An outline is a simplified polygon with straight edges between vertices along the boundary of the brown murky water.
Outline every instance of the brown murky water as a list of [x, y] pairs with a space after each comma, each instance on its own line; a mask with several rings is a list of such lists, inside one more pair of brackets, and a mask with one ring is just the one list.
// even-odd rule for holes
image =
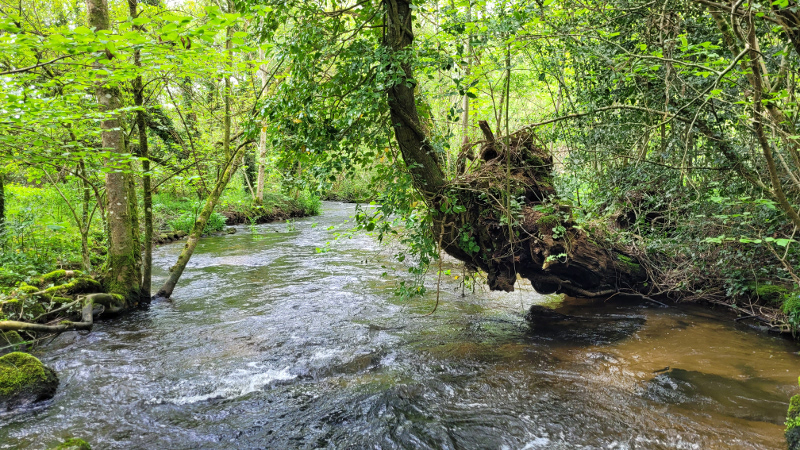
[[[42, 350], [43, 360], [59, 372], [62, 382], [55, 399], [34, 408], [0, 416], [0, 448], [47, 448], [70, 434], [88, 440], [98, 449], [297, 448], [574, 449], [646, 449], [781, 448], [784, 415], [789, 397], [796, 392], [800, 361], [794, 342], [735, 325], [726, 315], [695, 307], [665, 308], [650, 304], [614, 301], [600, 303], [540, 296], [528, 289], [505, 295], [478, 290], [463, 297], [457, 280], [444, 276], [439, 311], [429, 317], [435, 296], [402, 303], [391, 294], [401, 268], [367, 235], [340, 240], [325, 254], [314, 250], [333, 238], [334, 228], [352, 213], [352, 205], [326, 203], [324, 216], [295, 221], [295, 225], [269, 224], [228, 236], [203, 240], [171, 303], [158, 303], [127, 318], [99, 324], [91, 335], [64, 334]], [[521, 316], [532, 303], [558, 305], [558, 311], [573, 316], [569, 321], [531, 329]], [[182, 243], [160, 247], [155, 260], [163, 272], [173, 261]]]

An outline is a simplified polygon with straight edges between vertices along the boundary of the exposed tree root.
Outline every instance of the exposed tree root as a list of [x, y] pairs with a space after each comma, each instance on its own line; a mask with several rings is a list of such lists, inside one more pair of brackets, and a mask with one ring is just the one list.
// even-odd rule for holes
[[83, 306], [81, 312], [81, 322], [76, 322], [65, 320], [57, 324], [51, 325], [8, 320], [6, 321], [0, 321], [0, 331], [20, 331], [54, 333], [59, 333], [67, 331], [84, 330], [91, 330], [93, 326], [93, 313], [94, 305], [102, 305], [108, 312], [119, 312], [124, 310], [126, 304], [123, 298], [119, 295], [100, 293], [86, 295], [82, 298]]
[[433, 228], [442, 230], [442, 248], [449, 254], [471, 266], [486, 271], [490, 290], [513, 291], [518, 275], [529, 280], [539, 293], [562, 293], [583, 297], [607, 296], [620, 292], [643, 294], [648, 275], [634, 255], [607, 242], [598, 242], [574, 221], [570, 206], [558, 201], [552, 179], [553, 161], [548, 152], [535, 144], [533, 133], [521, 131], [504, 138], [496, 139], [485, 122], [481, 124], [485, 139], [481, 144], [477, 167], [448, 184], [438, 201], [440, 213]]

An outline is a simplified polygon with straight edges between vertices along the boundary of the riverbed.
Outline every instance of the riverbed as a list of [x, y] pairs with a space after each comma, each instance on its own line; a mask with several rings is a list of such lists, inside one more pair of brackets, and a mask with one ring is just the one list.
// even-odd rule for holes
[[[425, 297], [405, 301], [393, 294], [398, 283], [411, 277], [391, 254], [397, 250], [380, 245], [368, 234], [345, 235], [354, 205], [326, 202], [321, 216], [238, 229], [236, 234], [202, 239], [170, 302], [161, 301], [121, 319], [99, 322], [90, 334], [65, 333], [35, 352], [60, 375], [61, 385], [54, 399], [25, 410], [0, 415], [0, 448], [47, 448], [70, 436], [84, 438], [96, 449], [359, 448], [506, 449], [649, 449], [780, 448], [788, 399], [799, 390], [800, 358], [792, 341], [735, 324], [726, 313], [690, 306], [669, 307], [620, 299], [596, 302], [540, 295], [522, 285], [513, 293], [490, 293], [481, 285], [464, 285], [458, 266], [449, 262], [441, 279], [438, 307], [435, 312], [437, 276], [429, 275]], [[571, 317], [559, 326], [530, 327], [522, 317], [531, 304], [546, 304]], [[155, 287], [165, 276], [184, 243], [178, 242], [155, 249]]]

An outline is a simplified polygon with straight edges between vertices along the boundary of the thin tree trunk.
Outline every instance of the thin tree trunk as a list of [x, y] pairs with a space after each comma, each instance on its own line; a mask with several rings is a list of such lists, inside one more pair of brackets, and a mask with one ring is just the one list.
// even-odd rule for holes
[[[136, 113], [136, 120], [139, 138], [139, 155], [142, 159], [142, 172], [144, 219], [144, 231], [142, 267], [142, 277], [141, 292], [142, 298], [150, 298], [151, 294], [152, 262], [153, 224], [151, 181], [149, 154], [149, 150], [145, 112], [143, 109], [144, 105], [143, 86], [142, 77], [138, 76], [133, 80], [134, 100], [135, 105], [140, 108]], [[137, 7], [138, 0], [128, 0], [130, 18], [134, 19], [138, 16]], [[137, 48], [134, 53], [134, 63], [137, 67], [141, 67], [140, 52]]]
[[2, 236], [5, 230], [5, 201], [4, 186], [5, 182], [4, 178], [4, 174], [0, 171], [0, 236]]
[[[263, 200], [265, 180], [265, 168], [267, 152], [267, 142], [266, 128], [262, 125], [260, 131], [260, 135], [258, 151], [258, 162], [257, 185], [256, 190], [255, 201], [260, 204]], [[265, 89], [265, 86], [268, 81], [268, 77], [265, 65], [261, 65], [258, 70], [258, 74], [262, 84], [262, 89]], [[264, 60], [264, 50], [259, 48], [259, 60]]]
[[226, 167], [217, 182], [214, 189], [207, 199], [203, 209], [197, 219], [185, 245], [175, 265], [170, 268], [170, 274], [168, 279], [157, 293], [156, 297], [170, 298], [176, 285], [187, 265], [197, 245], [210, 216], [213, 212], [221, 195], [237, 168], [234, 161], [239, 157], [240, 152], [237, 152], [228, 162]]
[[[237, 169], [237, 161], [246, 145], [241, 145], [232, 155], [230, 149], [231, 122], [230, 107], [231, 100], [230, 95], [230, 76], [226, 74], [224, 97], [225, 111], [223, 137], [223, 146], [226, 159], [226, 164], [219, 173], [215, 187], [209, 195], [203, 208], [196, 220], [187, 242], [176, 263], [170, 270], [170, 274], [167, 280], [157, 293], [157, 297], [170, 298], [194, 251], [209, 219], [215, 208], [222, 193]], [[231, 27], [227, 31], [226, 47], [227, 51], [229, 68], [232, 68], [232, 56]]]
[[[96, 97], [101, 110], [110, 115], [101, 123], [103, 148], [111, 152], [112, 156], [105, 161], [108, 169], [106, 176], [107, 218], [109, 239], [108, 260], [109, 272], [107, 282], [109, 291], [124, 296], [128, 307], [138, 303], [141, 286], [141, 270], [139, 261], [138, 236], [138, 223], [135, 223], [136, 213], [131, 206], [135, 204], [135, 192], [130, 191], [132, 180], [129, 162], [123, 139], [118, 114], [114, 112], [120, 108], [121, 102], [118, 88], [107, 86], [102, 79], [96, 86]], [[110, 29], [108, 8], [106, 0], [86, 0], [88, 25], [96, 30], [106, 30]], [[101, 63], [96, 63], [95, 68], [103, 67]], [[120, 164], [126, 170], [118, 171]]]
[[[91, 192], [88, 183], [85, 179], [81, 179], [83, 195], [82, 204], [80, 230], [81, 234], [82, 262], [82, 268], [87, 273], [91, 273], [92, 269], [91, 258], [88, 240], [88, 236], [91, 226], [91, 221], [89, 209], [89, 204], [91, 200]], [[84, 161], [81, 159], [79, 163], [79, 170], [83, 178], [87, 177]]]

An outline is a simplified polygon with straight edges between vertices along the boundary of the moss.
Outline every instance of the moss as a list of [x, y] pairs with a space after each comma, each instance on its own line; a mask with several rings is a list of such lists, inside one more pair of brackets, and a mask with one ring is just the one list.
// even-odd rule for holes
[[791, 290], [785, 287], [780, 285], [757, 283], [751, 283], [746, 287], [750, 290], [755, 293], [755, 295], [761, 298], [775, 302], [780, 302], [787, 294], [791, 293]]
[[619, 262], [627, 267], [629, 272], [634, 273], [638, 273], [641, 269], [641, 265], [633, 261], [633, 259], [627, 256], [623, 255], [616, 255]]
[[61, 444], [55, 447], [50, 450], [91, 450], [91, 447], [85, 440], [77, 438], [68, 438]]
[[18, 314], [22, 306], [22, 302], [15, 298], [11, 298], [0, 303], [0, 311], [7, 315], [11, 315]]
[[55, 304], [62, 304], [69, 303], [73, 301], [73, 299], [66, 297], [54, 296], [51, 298], [51, 302]]
[[66, 277], [66, 270], [57, 270], [43, 275], [41, 276], [42, 283], [54, 283]]
[[64, 294], [68, 295], [82, 293], [100, 292], [101, 288], [100, 283], [91, 278], [85, 277], [78, 277], [65, 284], [51, 287], [43, 291], [43, 296], [48, 297], [54, 297], [58, 294]]
[[545, 215], [538, 219], [537, 223], [542, 226], [547, 227], [553, 227], [559, 224], [560, 221], [558, 216], [554, 215]]
[[52, 397], [58, 385], [58, 378], [52, 370], [46, 367], [36, 358], [28, 354], [20, 352], [13, 352], [0, 357], [0, 406], [10, 409], [15, 406], [21, 405]]
[[39, 288], [34, 286], [28, 285], [27, 283], [23, 282], [17, 287], [17, 291], [28, 294], [32, 294], [39, 291]]
[[0, 346], [4, 346], [8, 344], [18, 344], [24, 342], [24, 340], [17, 331], [7, 331], [5, 332], [0, 332]]

